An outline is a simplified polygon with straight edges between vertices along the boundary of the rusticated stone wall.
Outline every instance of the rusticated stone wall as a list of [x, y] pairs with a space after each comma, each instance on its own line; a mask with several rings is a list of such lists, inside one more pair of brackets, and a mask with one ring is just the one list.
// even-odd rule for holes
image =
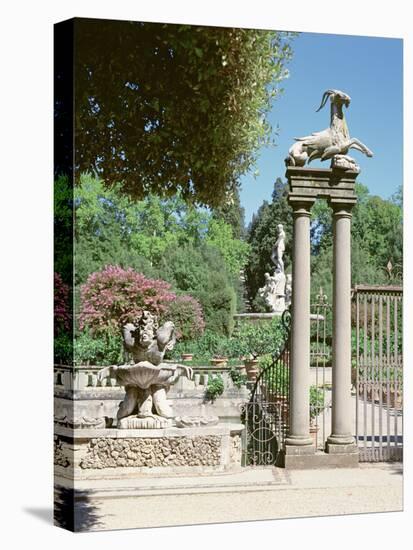
[[125, 438], [119, 439], [104, 437], [91, 439], [84, 457], [80, 463], [81, 469], [102, 469], [107, 468], [130, 467], [189, 466], [219, 466], [221, 457], [221, 437], [216, 435], [206, 435], [193, 437], [132, 438]]

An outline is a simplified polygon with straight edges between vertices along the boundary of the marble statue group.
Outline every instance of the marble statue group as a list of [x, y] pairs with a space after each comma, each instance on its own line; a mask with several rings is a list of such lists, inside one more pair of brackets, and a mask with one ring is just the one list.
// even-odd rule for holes
[[265, 273], [265, 283], [263, 287], [259, 289], [259, 293], [273, 313], [281, 315], [291, 302], [291, 294], [292, 290], [291, 283], [291, 275], [285, 275], [283, 256], [285, 249], [285, 232], [282, 224], [278, 224], [277, 229], [277, 238], [272, 250], [271, 259], [275, 267], [273, 275], [269, 273]]

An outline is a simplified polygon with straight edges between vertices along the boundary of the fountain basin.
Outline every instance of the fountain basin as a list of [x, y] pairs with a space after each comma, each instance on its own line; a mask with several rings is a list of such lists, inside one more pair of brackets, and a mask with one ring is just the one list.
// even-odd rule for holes
[[125, 365], [113, 367], [113, 371], [119, 385], [126, 386], [135, 386], [146, 389], [153, 385], [171, 385], [178, 379], [179, 375], [178, 365], [161, 363], [160, 365], [156, 366], [147, 361], [143, 361], [133, 365]]

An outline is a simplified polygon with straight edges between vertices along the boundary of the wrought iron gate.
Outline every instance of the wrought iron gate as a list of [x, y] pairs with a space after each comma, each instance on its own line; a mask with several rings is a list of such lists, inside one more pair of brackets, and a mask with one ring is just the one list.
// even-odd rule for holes
[[[242, 420], [245, 424], [243, 448], [244, 458], [243, 465], [277, 465], [289, 427], [290, 346], [291, 342], [290, 325], [290, 312], [286, 311], [281, 319], [285, 332], [284, 346], [279, 354], [271, 358], [262, 368], [252, 389], [250, 401], [242, 405]], [[317, 449], [322, 451], [327, 437], [331, 432], [331, 344], [330, 323], [331, 308], [321, 287], [311, 308], [310, 389], [310, 431]]]
[[284, 344], [280, 353], [276, 356], [268, 358], [268, 362], [262, 368], [252, 388], [250, 400], [242, 405], [241, 418], [245, 425], [243, 446], [243, 465], [260, 466], [276, 464], [280, 455], [288, 429], [289, 401], [290, 331], [289, 312], [285, 311], [282, 320], [285, 331]]
[[402, 311], [403, 293], [401, 287], [391, 286], [383, 287], [360, 285], [354, 289], [353, 300], [353, 320], [355, 343], [352, 370], [352, 381], [355, 393], [356, 409], [356, 440], [358, 444], [360, 461], [402, 461], [403, 439], [402, 421], [403, 417], [403, 363], [402, 340]]

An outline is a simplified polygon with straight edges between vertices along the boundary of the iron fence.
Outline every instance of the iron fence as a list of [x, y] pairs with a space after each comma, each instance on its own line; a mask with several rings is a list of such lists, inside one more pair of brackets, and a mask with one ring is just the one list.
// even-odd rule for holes
[[358, 444], [360, 461], [402, 461], [403, 441], [403, 363], [402, 320], [403, 291], [401, 287], [393, 286], [380, 287], [376, 286], [359, 285], [354, 289], [353, 302], [355, 306], [354, 318], [355, 332], [355, 354], [352, 367], [352, 381], [356, 396], [356, 440]]

